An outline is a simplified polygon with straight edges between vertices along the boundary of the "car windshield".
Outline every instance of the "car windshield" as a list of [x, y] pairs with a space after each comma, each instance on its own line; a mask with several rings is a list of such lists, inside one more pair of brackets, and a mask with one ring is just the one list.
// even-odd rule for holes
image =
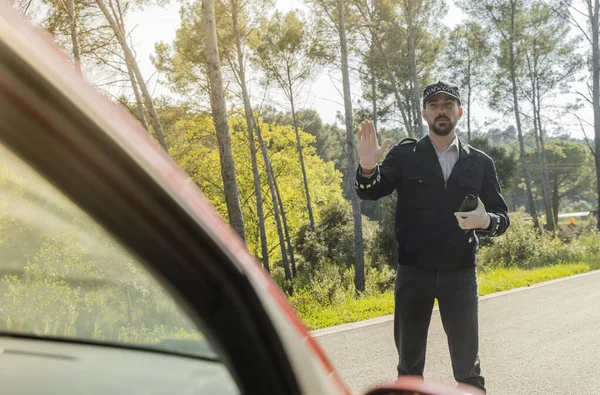
[[138, 260], [65, 196], [0, 144], [0, 331], [6, 334], [19, 336], [66, 339], [79, 342], [87, 342], [148, 349], [216, 360], [216, 356], [193, 321]]

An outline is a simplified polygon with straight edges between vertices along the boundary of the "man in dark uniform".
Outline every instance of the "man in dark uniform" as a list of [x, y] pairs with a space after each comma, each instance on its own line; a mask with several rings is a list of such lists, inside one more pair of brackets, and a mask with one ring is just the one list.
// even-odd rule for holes
[[[428, 331], [435, 299], [438, 300], [441, 319], [447, 336], [454, 376], [459, 385], [465, 384], [485, 390], [484, 379], [481, 374], [478, 352], [478, 297], [475, 253], [478, 249], [478, 235], [498, 236], [504, 233], [509, 225], [508, 208], [501, 193], [493, 160], [483, 152], [462, 143], [455, 134], [455, 125], [463, 114], [458, 87], [449, 83], [439, 81], [424, 88], [422, 115], [429, 127], [429, 134], [419, 140], [405, 139], [392, 147], [383, 162], [379, 164], [388, 146], [388, 141], [379, 146], [373, 124], [367, 121], [361, 125], [357, 146], [360, 162], [355, 185], [358, 195], [363, 199], [375, 200], [397, 191], [395, 222], [398, 263], [395, 288], [395, 308], [394, 331], [396, 346], [399, 354], [398, 375], [423, 375]], [[477, 195], [477, 209], [469, 212], [457, 212], [467, 194]]]

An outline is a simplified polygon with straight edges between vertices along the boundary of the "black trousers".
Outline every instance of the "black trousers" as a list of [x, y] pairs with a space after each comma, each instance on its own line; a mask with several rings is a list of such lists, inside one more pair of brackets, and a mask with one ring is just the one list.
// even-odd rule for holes
[[425, 268], [414, 265], [407, 266], [399, 265], [395, 285], [395, 304], [394, 337], [399, 356], [398, 375], [411, 375], [422, 376], [424, 371], [428, 331], [435, 299], [438, 300], [440, 315], [447, 337], [455, 380], [484, 390], [485, 381], [481, 374], [478, 352], [479, 343], [478, 330], [478, 296], [476, 268], [454, 270]]

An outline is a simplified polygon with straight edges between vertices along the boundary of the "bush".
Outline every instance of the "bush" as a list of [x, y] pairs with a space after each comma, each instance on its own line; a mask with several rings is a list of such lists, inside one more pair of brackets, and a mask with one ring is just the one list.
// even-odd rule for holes
[[507, 232], [502, 236], [488, 240], [489, 246], [482, 247], [478, 255], [478, 260], [481, 268], [485, 269], [499, 267], [528, 267], [531, 261], [540, 255], [541, 251], [537, 233], [530, 222], [524, 220], [525, 214], [523, 211], [510, 214], [511, 224]]
[[[297, 277], [292, 281], [294, 291], [288, 298], [301, 316], [316, 309], [339, 305], [357, 297], [354, 287], [354, 267], [346, 268], [332, 264], [326, 264], [318, 271], [300, 271]], [[392, 290], [394, 286], [395, 271], [386, 266], [381, 269], [367, 267], [365, 279], [365, 292], [363, 296], [373, 296], [382, 294]]]
[[395, 270], [393, 270], [388, 266], [384, 266], [379, 269], [374, 267], [372, 268], [368, 268], [366, 272], [365, 285], [365, 294], [370, 295], [375, 295], [387, 292], [393, 290], [394, 286], [395, 278]]
[[588, 219], [584, 223], [582, 226], [581, 233], [579, 233], [583, 236], [598, 236], [599, 234], [597, 226], [598, 226], [598, 222], [597, 218], [593, 215], [590, 215]]
[[321, 267], [321, 270], [315, 271], [307, 270], [299, 271], [298, 276], [292, 280], [293, 288], [293, 292], [288, 299], [301, 316], [308, 312], [322, 307], [331, 306], [353, 297], [354, 293], [354, 271], [353, 267], [346, 268], [332, 264], [326, 264]]
[[600, 234], [594, 227], [593, 230], [582, 233], [582, 234], [577, 240], [578, 243], [585, 248], [587, 254], [594, 255], [600, 254]]
[[565, 242], [558, 238], [552, 238], [548, 235], [545, 235], [540, 238], [540, 252], [538, 256], [530, 261], [530, 266], [546, 266], [558, 264], [576, 262], [584, 259], [586, 252], [585, 248], [575, 239], [570, 242]]
[[521, 211], [511, 214], [511, 226], [505, 234], [499, 237], [490, 239], [487, 246], [481, 248], [478, 258], [480, 267], [483, 270], [500, 267], [513, 268], [511, 267], [529, 268], [552, 265], [562, 263], [574, 263], [584, 261], [590, 261], [593, 256], [600, 255], [600, 234], [595, 230], [593, 220], [582, 229], [579, 237], [561, 239], [550, 233], [539, 234], [533, 227], [531, 222], [524, 220], [525, 213]]
[[[350, 267], [354, 265], [354, 223], [351, 208], [349, 204], [340, 205], [336, 204], [323, 209], [321, 220], [313, 229], [307, 224], [301, 227], [295, 241], [295, 251], [302, 257], [306, 267], [314, 271], [318, 271], [325, 265], [330, 263]], [[362, 218], [364, 254], [366, 267], [371, 266], [371, 250], [376, 247], [374, 241], [377, 236], [378, 225], [364, 216]]]
[[395, 214], [395, 210], [397, 198], [395, 193], [390, 196], [381, 199], [383, 217], [382, 218], [381, 225], [377, 227], [373, 240], [373, 244], [369, 249], [369, 255], [372, 266], [382, 269], [387, 266], [389, 268], [395, 269], [397, 262], [396, 239], [394, 230]]

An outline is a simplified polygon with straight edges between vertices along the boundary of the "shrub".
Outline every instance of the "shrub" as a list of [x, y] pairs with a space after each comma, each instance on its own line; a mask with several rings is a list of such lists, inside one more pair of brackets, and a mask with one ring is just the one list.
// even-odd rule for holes
[[354, 295], [354, 271], [353, 267], [346, 268], [332, 264], [324, 264], [319, 271], [299, 271], [298, 276], [292, 280], [293, 286], [293, 293], [288, 298], [291, 303], [301, 315], [316, 308], [328, 306], [343, 302], [345, 299], [350, 298]]
[[[326, 264], [332, 263], [348, 267], [354, 265], [354, 224], [350, 204], [335, 204], [323, 209], [321, 221], [313, 229], [307, 224], [301, 227], [295, 241], [295, 251], [302, 256], [307, 268], [318, 270]], [[363, 215], [362, 219], [365, 266], [371, 266], [371, 250], [376, 247], [374, 242], [377, 236], [378, 225]]]
[[480, 267], [483, 270], [499, 267], [511, 267], [528, 268], [552, 265], [562, 263], [591, 262], [593, 256], [600, 256], [600, 234], [594, 229], [595, 223], [591, 222], [581, 229], [581, 236], [562, 239], [549, 233], [538, 234], [530, 222], [524, 220], [525, 213], [521, 211], [511, 214], [511, 226], [505, 234], [499, 237], [488, 240], [488, 245], [481, 248], [478, 258]]
[[[315, 272], [301, 272], [293, 281], [294, 293], [287, 298], [301, 315], [317, 309], [341, 304], [357, 296], [354, 289], [354, 267], [345, 268], [333, 264], [323, 265], [322, 270]], [[365, 279], [366, 283], [364, 296], [372, 296], [381, 294], [392, 290], [394, 286], [395, 271], [386, 266], [381, 269], [373, 268], [367, 268]]]
[[511, 214], [511, 224], [507, 232], [502, 236], [488, 240], [489, 245], [481, 248], [478, 258], [480, 266], [485, 269], [497, 267], [528, 267], [531, 261], [540, 255], [541, 251], [537, 233], [530, 222], [524, 220], [525, 214], [522, 210]]
[[369, 253], [371, 265], [380, 269], [386, 266], [393, 269], [396, 267], [397, 263], [396, 241], [394, 229], [395, 215], [395, 210], [397, 199], [395, 193], [390, 196], [381, 199], [382, 209], [382, 220], [380, 226], [377, 227]]
[[395, 271], [388, 266], [383, 266], [380, 268], [368, 268], [366, 272], [365, 285], [365, 294], [370, 295], [375, 295], [387, 292], [393, 290], [394, 286], [395, 276]]
[[575, 238], [569, 242], [562, 241], [560, 238], [553, 238], [549, 235], [540, 236], [539, 249], [539, 255], [530, 261], [530, 266], [546, 266], [564, 263], [568, 263], [580, 261], [584, 259], [586, 251], [584, 247]]

